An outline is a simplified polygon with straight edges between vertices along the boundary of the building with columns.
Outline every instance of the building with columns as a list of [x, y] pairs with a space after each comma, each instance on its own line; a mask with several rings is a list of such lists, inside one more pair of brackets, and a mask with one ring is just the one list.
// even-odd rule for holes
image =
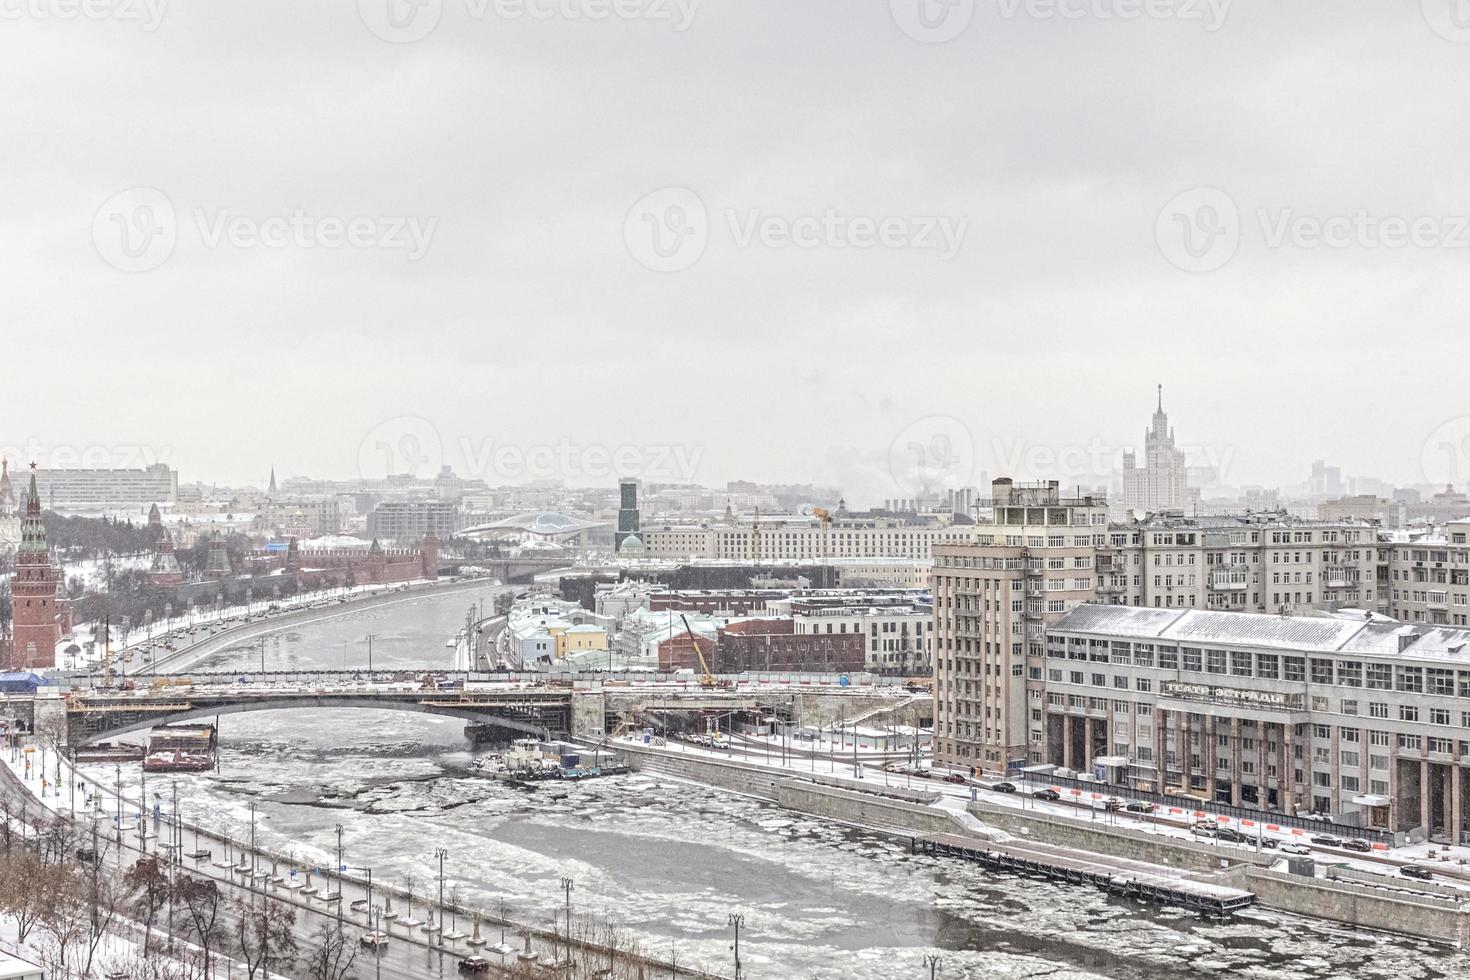
[[1408, 624], [1375, 618], [1269, 616], [1188, 609], [1128, 608], [1093, 604], [1078, 606], [1048, 628], [1043, 732], [1032, 746], [1032, 760], [1102, 773], [1111, 782], [1157, 792], [1183, 792], [1212, 801], [1282, 813], [1324, 812], [1358, 825], [1396, 831], [1422, 830], [1431, 841], [1469, 841], [1465, 807], [1470, 758], [1470, 630]]

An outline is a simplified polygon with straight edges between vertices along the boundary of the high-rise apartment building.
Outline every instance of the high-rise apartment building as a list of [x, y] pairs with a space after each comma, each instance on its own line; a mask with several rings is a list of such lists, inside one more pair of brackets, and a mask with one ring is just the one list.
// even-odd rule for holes
[[1168, 423], [1168, 417], [1162, 407], [1162, 386], [1160, 384], [1157, 407], [1144, 439], [1143, 462], [1141, 467], [1132, 451], [1123, 453], [1123, 508], [1147, 514], [1166, 512], [1182, 513], [1196, 501], [1187, 484], [1185, 453], [1176, 447], [1174, 433]]
[[1110, 526], [1111, 555], [1099, 559], [1099, 601], [1120, 605], [1278, 613], [1354, 607], [1386, 612], [1382, 567], [1386, 557], [1378, 526], [1360, 520], [1310, 521], [1275, 512], [1238, 517], [1158, 517]]
[[1109, 552], [1106, 500], [1097, 496], [1063, 498], [1056, 481], [1018, 485], [1005, 478], [992, 483], [993, 523], [965, 529], [975, 533], [972, 542], [939, 544], [933, 550], [935, 713], [934, 751], [936, 764], [1004, 772], [1009, 765], [1039, 759], [1044, 734], [1041, 708], [1044, 695], [1045, 627], [1077, 604], [1096, 600], [1097, 555]]

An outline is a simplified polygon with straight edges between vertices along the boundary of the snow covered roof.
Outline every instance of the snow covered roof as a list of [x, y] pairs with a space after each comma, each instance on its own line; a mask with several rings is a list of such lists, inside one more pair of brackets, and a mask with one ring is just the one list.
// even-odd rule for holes
[[1279, 616], [1266, 614], [1080, 604], [1049, 627], [1049, 631], [1097, 634], [1200, 645], [1263, 647], [1309, 652], [1334, 652], [1398, 658], [1442, 660], [1470, 663], [1470, 630], [1363, 618], [1338, 618], [1319, 616]]

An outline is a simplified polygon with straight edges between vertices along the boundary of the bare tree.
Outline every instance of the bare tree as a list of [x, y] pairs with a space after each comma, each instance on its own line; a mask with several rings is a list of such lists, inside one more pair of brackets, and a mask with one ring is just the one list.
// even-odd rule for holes
[[5, 859], [0, 879], [0, 911], [15, 920], [18, 940], [23, 942], [41, 917], [58, 898], [64, 876], [60, 868], [45, 863], [34, 853], [24, 850], [17, 850]]
[[185, 875], [175, 881], [173, 891], [175, 903], [183, 909], [190, 932], [202, 950], [204, 970], [208, 973], [213, 949], [225, 933], [220, 919], [225, 903], [225, 897], [215, 881]]
[[249, 978], [253, 980], [258, 972], [264, 977], [274, 970], [282, 970], [296, 960], [298, 948], [294, 933], [296, 914], [291, 908], [262, 896], [258, 903], [237, 899], [231, 902], [230, 909], [236, 920], [235, 938]]
[[80, 845], [84, 837], [82, 830], [66, 818], [57, 816], [43, 825], [40, 834], [41, 851], [43, 860], [57, 864], [67, 861]]
[[357, 949], [338, 922], [322, 922], [310, 937], [311, 947], [302, 959], [306, 974], [306, 980], [357, 980], [353, 971]]
[[60, 873], [55, 878], [38, 921], [40, 929], [51, 941], [55, 958], [56, 972], [64, 976], [72, 976], [73, 953], [85, 945], [88, 935], [91, 916], [85, 883], [78, 874], [57, 869]]
[[153, 918], [169, 899], [170, 883], [160, 860], [156, 856], [139, 859], [124, 875], [123, 884], [132, 901], [133, 908], [145, 922], [144, 957], [148, 955]]
[[86, 939], [85, 958], [82, 971], [84, 976], [89, 973], [99, 944], [127, 903], [127, 889], [122, 882], [104, 869], [101, 853], [96, 853], [92, 861], [83, 863], [80, 872], [80, 878], [85, 890], [85, 897], [88, 908], [88, 930]]

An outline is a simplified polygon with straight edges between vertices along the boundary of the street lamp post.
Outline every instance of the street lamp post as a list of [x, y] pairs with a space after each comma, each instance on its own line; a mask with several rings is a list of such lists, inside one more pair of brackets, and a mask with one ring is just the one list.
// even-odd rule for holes
[[571, 960], [571, 928], [572, 922], [571, 901], [570, 897], [574, 884], [574, 879], [564, 875], [560, 880], [565, 893], [565, 902], [567, 929], [566, 937], [567, 959]]
[[936, 954], [926, 954], [924, 957], [924, 964], [929, 968], [930, 980], [935, 980], [938, 968], [942, 962], [942, 957]]
[[734, 927], [734, 952], [735, 980], [741, 980], [741, 963], [739, 951], [739, 943], [740, 929], [744, 920], [744, 915], [737, 913], [730, 913], [728, 917], [728, 923]]
[[439, 921], [438, 932], [441, 949], [445, 947], [443, 922], [444, 902], [444, 862], [448, 855], [447, 848], [437, 848], [434, 855], [438, 859], [439, 867], [438, 877], [439, 881]]

